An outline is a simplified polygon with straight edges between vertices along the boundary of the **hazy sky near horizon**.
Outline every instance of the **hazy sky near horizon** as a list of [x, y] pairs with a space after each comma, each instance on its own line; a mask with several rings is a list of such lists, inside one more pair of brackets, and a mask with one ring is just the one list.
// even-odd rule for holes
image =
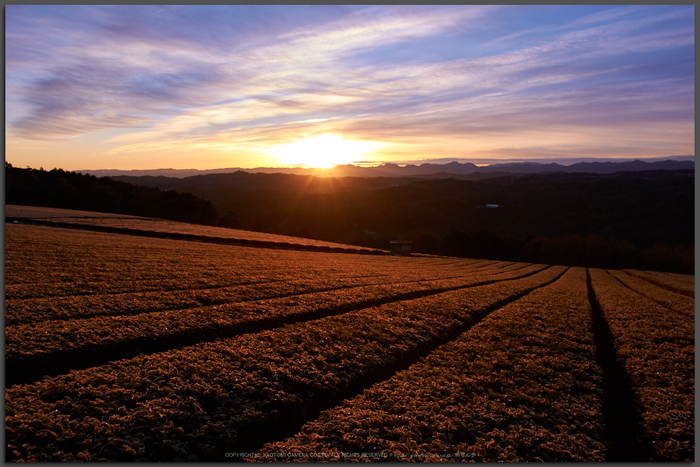
[[438, 159], [470, 160], [528, 158], [646, 158], [694, 154], [694, 5], [550, 6], [471, 5], [241, 6], [86, 5], [64, 6], [6, 5], [6, 160], [19, 167], [85, 169], [217, 168], [301, 165], [324, 166], [342, 163], [397, 163]]

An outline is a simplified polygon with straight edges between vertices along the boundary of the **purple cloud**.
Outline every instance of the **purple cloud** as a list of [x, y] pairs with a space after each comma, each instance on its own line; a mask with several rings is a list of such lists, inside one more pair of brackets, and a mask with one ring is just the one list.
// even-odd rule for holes
[[329, 128], [358, 138], [396, 142], [407, 136], [433, 141], [442, 137], [491, 145], [494, 135], [518, 134], [544, 139], [530, 144], [549, 152], [545, 133], [579, 129], [584, 135], [606, 128], [595, 147], [615, 146], [615, 130], [622, 140], [637, 129], [643, 136], [651, 125], [666, 128], [677, 124], [678, 134], [688, 139], [688, 127], [694, 124], [694, 6], [286, 6], [91, 6], [6, 6], [6, 136], [12, 141], [79, 136], [109, 130], [111, 141], [155, 142], [160, 139], [219, 138], [228, 131], [265, 131], [271, 145], [275, 137], [288, 138], [291, 122], [305, 122], [311, 132]]

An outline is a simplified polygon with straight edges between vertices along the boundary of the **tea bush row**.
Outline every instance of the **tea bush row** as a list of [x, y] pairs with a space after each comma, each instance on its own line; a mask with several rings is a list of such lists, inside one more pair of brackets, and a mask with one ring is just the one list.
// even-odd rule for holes
[[81, 295], [44, 298], [14, 299], [6, 299], [6, 325], [24, 324], [52, 320], [62, 320], [114, 315], [131, 315], [169, 310], [183, 310], [209, 305], [234, 303], [318, 292], [378, 283], [382, 278], [377, 276], [344, 278], [331, 276], [314, 279], [263, 281], [223, 287], [210, 288], [176, 289], [156, 289], [163, 286], [162, 282], [155, 282], [149, 287], [156, 290], [118, 294]]
[[[42, 322], [47, 320], [85, 318], [107, 315], [123, 315], [147, 313], [158, 311], [195, 308], [204, 305], [225, 304], [349, 288], [362, 286], [403, 283], [403, 276], [333, 274], [310, 278], [306, 277], [297, 278], [290, 273], [288, 277], [272, 276], [269, 280], [250, 282], [229, 286], [183, 289], [183, 283], [176, 280], [152, 282], [143, 286], [147, 291], [113, 294], [71, 295], [67, 296], [17, 299], [6, 299], [6, 324], [11, 325]], [[418, 279], [407, 283], [404, 287], [408, 291], [434, 287], [449, 287], [458, 284], [468, 285], [477, 281], [479, 277], [489, 277], [507, 272], [532, 269], [531, 265], [521, 263], [508, 266], [481, 270], [478, 276], [467, 268], [458, 276], [444, 280]], [[175, 289], [168, 286], [172, 283], [178, 284]], [[422, 286], [415, 286], [416, 282], [421, 282]]]
[[651, 283], [667, 289], [693, 298], [695, 294], [695, 284], [694, 275], [679, 274], [653, 271], [648, 271], [630, 270], [628, 269], [624, 271], [636, 277], [643, 279]]
[[627, 288], [606, 271], [594, 269], [590, 271], [593, 289], [610, 328], [618, 355], [634, 386], [647, 436], [653, 443], [658, 461], [694, 461], [695, 416], [694, 345], [694, 317], [669, 312], [665, 308]]
[[266, 445], [252, 460], [357, 460], [343, 453], [376, 453], [359, 460], [393, 459], [434, 462], [448, 460], [502, 461], [603, 461], [605, 452], [601, 411], [602, 373], [596, 362], [596, 352], [591, 329], [591, 312], [588, 302], [585, 270], [577, 268], [570, 270], [557, 281], [497, 310], [457, 339], [432, 353], [429, 357], [307, 423], [297, 435], [284, 441]]
[[112, 363], [31, 384], [14, 386], [6, 390], [6, 418], [7, 460], [214, 460], [225, 461], [224, 453], [246, 449], [267, 435], [275, 435], [280, 426], [295, 419], [306, 420], [311, 410], [334, 405], [338, 396], [372, 378], [383, 379], [423, 347], [438, 344], [447, 335], [471, 324], [496, 307], [559, 277], [566, 268], [554, 267], [528, 277], [399, 302], [265, 331]]
[[238, 327], [240, 332], [253, 323], [269, 323], [265, 327], [275, 326], [291, 320], [304, 319], [304, 315], [337, 313], [374, 304], [379, 300], [396, 300], [408, 298], [411, 294], [472, 285], [486, 279], [497, 280], [511, 279], [542, 269], [544, 266], [532, 265], [525, 268], [504, 271], [496, 274], [474, 275], [452, 279], [356, 287], [246, 302], [153, 312], [134, 315], [110, 316], [97, 316], [92, 318], [48, 321], [6, 327], [6, 361], [9, 366], [22, 366], [26, 364], [37, 364], [36, 359], [49, 360], [61, 359], [61, 354], [92, 353], [103, 352], [108, 359], [112, 348], [133, 342], [168, 341], [175, 342], [179, 339], [194, 339], [203, 340], [234, 333]]
[[348, 277], [367, 276], [400, 277], [403, 281], [432, 279], [455, 275], [455, 272], [505, 264], [492, 261], [459, 260], [440, 258], [411, 258], [410, 266], [401, 258], [360, 256], [261, 249], [75, 231], [56, 228], [22, 225], [6, 225], [6, 299], [17, 299], [80, 295], [111, 294], [228, 287], [246, 283], [280, 280], [317, 279], [321, 277]]
[[695, 315], [695, 309], [694, 298], [670, 290], [653, 284], [633, 275], [620, 271], [610, 270], [608, 272], [626, 286], [635, 292], [663, 306], [672, 311], [686, 315], [691, 317]]

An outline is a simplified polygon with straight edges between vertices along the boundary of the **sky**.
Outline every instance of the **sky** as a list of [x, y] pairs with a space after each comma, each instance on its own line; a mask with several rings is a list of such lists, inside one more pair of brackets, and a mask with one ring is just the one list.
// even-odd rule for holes
[[572, 160], [584, 157], [638, 159], [694, 154], [695, 123], [694, 5], [439, 5], [315, 5], [211, 5], [207, 6], [123, 5], [6, 5], [6, 161], [17, 167], [78, 169], [241, 168], [294, 166], [329, 167], [338, 164], [372, 165], [440, 161]]

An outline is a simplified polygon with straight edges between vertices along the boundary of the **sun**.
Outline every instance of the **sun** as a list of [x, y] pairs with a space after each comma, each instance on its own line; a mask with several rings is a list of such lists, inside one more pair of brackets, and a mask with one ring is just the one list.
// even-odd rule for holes
[[279, 145], [275, 146], [272, 151], [285, 166], [301, 166], [325, 169], [340, 165], [352, 163], [362, 159], [362, 155], [376, 148], [378, 144], [373, 142], [350, 140], [344, 140], [341, 136], [334, 134], [324, 134], [310, 137], [297, 142]]

